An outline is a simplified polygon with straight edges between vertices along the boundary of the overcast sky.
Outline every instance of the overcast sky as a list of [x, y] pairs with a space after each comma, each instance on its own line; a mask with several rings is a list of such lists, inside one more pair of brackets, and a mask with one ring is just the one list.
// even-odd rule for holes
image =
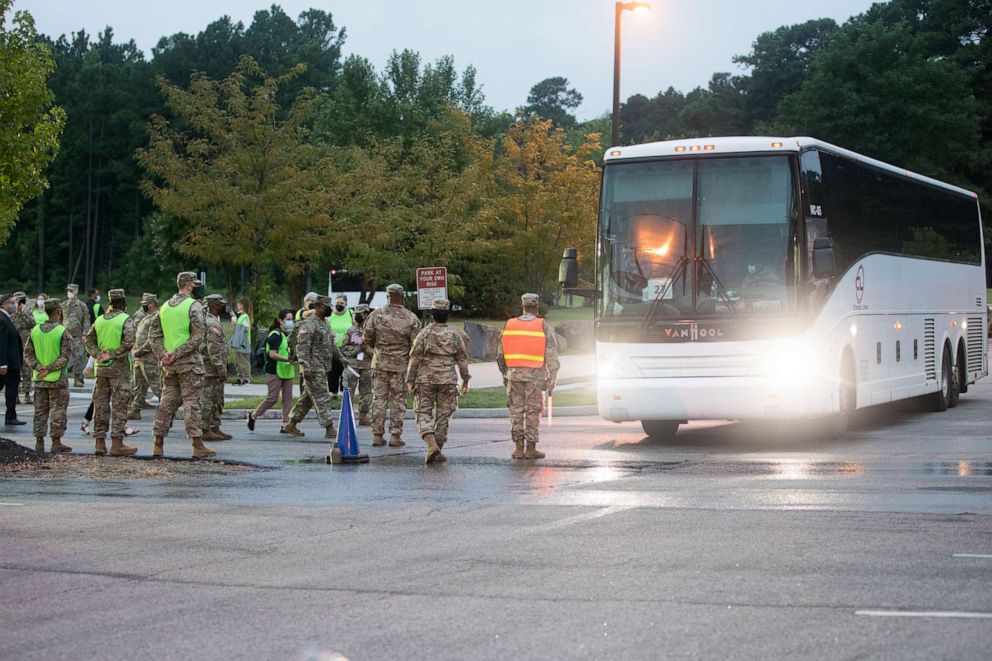
[[[346, 27], [345, 54], [355, 53], [368, 58], [380, 69], [393, 49], [413, 48], [427, 61], [451, 54], [459, 70], [473, 63], [489, 104], [502, 111], [524, 104], [530, 87], [546, 77], [565, 76], [585, 98], [576, 115], [584, 121], [609, 111], [612, 95], [613, 2], [609, 0], [284, 0], [278, 3], [293, 18], [310, 6], [331, 12], [337, 25]], [[748, 52], [757, 34], [813, 18], [832, 17], [840, 23], [874, 4], [867, 0], [654, 0], [649, 14], [624, 13], [621, 99], [638, 92], [650, 96], [670, 86], [685, 91], [706, 84], [714, 71], [741, 72], [731, 61], [734, 55]], [[54, 37], [82, 29], [94, 35], [109, 24], [118, 40], [134, 39], [147, 56], [162, 35], [183, 32], [194, 34], [224, 14], [250, 25], [252, 14], [273, 4], [262, 0], [15, 0], [14, 9], [27, 9], [34, 15], [39, 31]]]

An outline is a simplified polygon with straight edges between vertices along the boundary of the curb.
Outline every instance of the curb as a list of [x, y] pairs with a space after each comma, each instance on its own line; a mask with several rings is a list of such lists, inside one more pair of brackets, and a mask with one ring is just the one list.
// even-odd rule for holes
[[[510, 413], [507, 408], [474, 408], [470, 409], [459, 409], [454, 413], [453, 418], [474, 419], [508, 418]], [[556, 407], [554, 411], [554, 417], [570, 417], [598, 415], [598, 406], [588, 405], [582, 406], [570, 406]], [[250, 409], [226, 409], [221, 415], [221, 420], [245, 420]], [[270, 420], [281, 419], [281, 410], [270, 410], [263, 414], [259, 419], [264, 420]], [[405, 415], [405, 420], [415, 420], [414, 411], [408, 409]], [[176, 419], [182, 419], [182, 409], [176, 413]]]

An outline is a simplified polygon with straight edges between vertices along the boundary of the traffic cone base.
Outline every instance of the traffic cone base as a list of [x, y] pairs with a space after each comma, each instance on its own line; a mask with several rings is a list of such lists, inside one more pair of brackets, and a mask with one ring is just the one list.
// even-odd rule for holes
[[[349, 387], [344, 389], [336, 441], [336, 448], [332, 447], [328, 457], [328, 463], [341, 464], [368, 463], [369, 459], [368, 455], [359, 453], [357, 433]], [[333, 429], [329, 426], [328, 430]]]

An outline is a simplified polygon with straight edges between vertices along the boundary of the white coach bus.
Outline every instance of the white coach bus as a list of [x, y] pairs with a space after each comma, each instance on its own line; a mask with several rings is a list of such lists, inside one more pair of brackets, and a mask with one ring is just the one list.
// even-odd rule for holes
[[[987, 375], [986, 282], [981, 218], [976, 194], [811, 138], [727, 137], [662, 142], [609, 149], [605, 156], [596, 260], [596, 336], [598, 414], [611, 421], [640, 421], [650, 437], [669, 438], [689, 419], [744, 419], [819, 418], [836, 434], [844, 433], [853, 409], [925, 395], [939, 412], [955, 405], [971, 383]], [[561, 268], [562, 286], [577, 293], [575, 249], [566, 249]]]

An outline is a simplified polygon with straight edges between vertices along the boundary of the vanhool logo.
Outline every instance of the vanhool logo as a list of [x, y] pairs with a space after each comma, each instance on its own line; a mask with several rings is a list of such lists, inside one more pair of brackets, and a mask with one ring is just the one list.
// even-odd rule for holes
[[856, 300], [857, 304], [861, 304], [863, 297], [865, 285], [865, 274], [863, 266], [859, 266], [855, 280]]
[[706, 339], [722, 337], [724, 336], [722, 329], [709, 327], [700, 328], [697, 323], [693, 322], [687, 326], [675, 327], [668, 327], [664, 329], [665, 337], [672, 339], [686, 339], [692, 341], [697, 341], [701, 339]]

